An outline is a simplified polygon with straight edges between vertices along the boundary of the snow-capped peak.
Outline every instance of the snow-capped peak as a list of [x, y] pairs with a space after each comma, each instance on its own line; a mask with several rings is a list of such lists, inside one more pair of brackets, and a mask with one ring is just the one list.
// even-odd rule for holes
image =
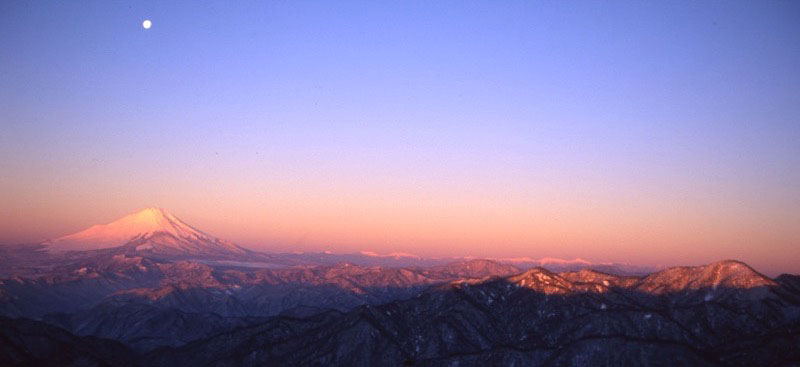
[[198, 237], [210, 237], [210, 236], [184, 222], [162, 208], [151, 207], [129, 215], [109, 224], [104, 226], [106, 229], [118, 231], [127, 235], [129, 234], [161, 232], [169, 233], [176, 236], [187, 237], [193, 236]]
[[93, 250], [98, 249], [116, 247], [136, 242], [138, 250], [167, 250], [171, 253], [180, 252], [191, 252], [200, 254], [207, 251], [217, 254], [230, 251], [240, 253], [244, 251], [240, 248], [229, 242], [215, 238], [191, 226], [162, 208], [150, 207], [125, 216], [115, 221], [105, 224], [92, 226], [85, 230], [49, 241], [51, 251]]

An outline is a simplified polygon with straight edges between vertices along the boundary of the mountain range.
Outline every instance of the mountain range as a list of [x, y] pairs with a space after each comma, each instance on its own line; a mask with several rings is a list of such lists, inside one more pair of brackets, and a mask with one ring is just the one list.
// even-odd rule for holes
[[113, 222], [41, 243], [0, 247], [0, 365], [45, 365], [252, 366], [271, 365], [336, 366], [408, 365], [431, 366], [541, 365], [546, 366], [658, 366], [662, 365], [739, 366], [800, 365], [800, 276], [785, 274], [772, 280], [742, 262], [727, 260], [701, 266], [652, 270], [615, 264], [593, 264], [585, 260], [529, 259], [426, 259], [407, 254], [265, 253], [249, 250], [196, 229], [162, 209], [148, 208]]
[[[383, 255], [370, 251], [362, 251], [357, 253], [304, 252], [282, 253], [265, 253], [249, 250], [229, 241], [212, 236], [190, 225], [162, 208], [150, 207], [130, 214], [110, 223], [92, 226], [79, 232], [33, 244], [16, 245], [18, 251], [11, 251], [12, 245], [0, 250], [0, 258], [23, 255], [22, 247], [31, 252], [44, 252], [53, 255], [81, 256], [81, 253], [92, 253], [121, 254], [172, 259], [193, 259], [207, 262], [212, 260], [222, 263], [226, 261], [243, 266], [272, 267], [303, 265], [334, 265], [340, 263], [348, 263], [367, 266], [373, 265], [388, 266], [432, 266], [477, 259], [473, 257], [461, 257], [426, 258], [406, 253], [392, 253]], [[542, 267], [555, 271], [579, 270], [588, 267], [612, 273], [641, 275], [652, 272], [655, 268], [623, 264], [605, 263], [597, 264], [581, 259], [566, 260], [546, 257], [539, 259], [525, 257], [521, 258], [495, 258], [491, 260], [516, 266], [523, 269]], [[36, 260], [42, 260], [42, 255], [35, 255]]]

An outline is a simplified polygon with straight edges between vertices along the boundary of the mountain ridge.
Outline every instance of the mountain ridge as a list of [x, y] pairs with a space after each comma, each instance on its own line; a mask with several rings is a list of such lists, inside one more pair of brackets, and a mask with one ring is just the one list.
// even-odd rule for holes
[[[737, 358], [737, 365], [753, 365], [760, 357], [743, 358], [733, 350], [717, 351], [717, 345], [741, 343], [754, 354], [785, 350], [784, 343], [793, 343], [800, 328], [800, 279], [787, 275], [774, 282], [739, 261], [724, 260], [702, 266], [670, 268], [647, 276], [613, 275], [590, 269], [557, 273], [543, 268], [523, 269], [489, 260], [480, 259], [428, 267], [362, 266], [346, 263], [278, 268], [252, 268], [210, 264], [186, 260], [104, 253], [52, 268], [34, 278], [20, 277], [0, 279], [0, 316], [27, 317], [61, 327], [77, 336], [69, 342], [84, 346], [89, 336], [123, 342], [151, 365], [202, 365], [205, 358], [227, 365], [397, 365], [405, 360], [435, 366], [461, 361], [468, 365], [535, 365], [566, 356], [588, 356], [599, 365], [610, 355], [596, 354], [595, 350], [627, 350], [620, 362], [626, 365], [655, 364], [665, 352], [663, 340], [678, 348], [676, 364], [698, 363], [695, 351], [701, 349], [712, 366], [726, 358]], [[760, 337], [778, 338], [771, 347], [759, 347]], [[642, 356], [628, 345], [633, 342], [646, 349]], [[585, 366], [579, 363], [558, 363], [562, 365]], [[660, 287], [675, 282], [672, 288]]]

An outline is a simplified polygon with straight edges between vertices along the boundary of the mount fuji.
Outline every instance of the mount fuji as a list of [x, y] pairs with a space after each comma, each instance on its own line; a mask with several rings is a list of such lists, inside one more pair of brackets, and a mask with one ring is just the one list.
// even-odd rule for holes
[[72, 251], [83, 251], [119, 248], [127, 252], [144, 253], [158, 255], [185, 256], [241, 256], [251, 252], [229, 241], [217, 238], [195, 228], [163, 209], [152, 207], [130, 214], [108, 224], [95, 225], [79, 232], [43, 242], [49, 251], [57, 253]]

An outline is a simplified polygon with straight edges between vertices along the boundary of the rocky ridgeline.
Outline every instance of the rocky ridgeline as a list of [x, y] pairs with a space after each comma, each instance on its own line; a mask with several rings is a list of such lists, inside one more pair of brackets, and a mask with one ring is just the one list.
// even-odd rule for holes
[[[724, 261], [705, 266], [671, 268], [642, 277], [614, 275], [591, 270], [556, 273], [540, 268], [525, 270], [483, 259], [423, 268], [401, 268], [345, 264], [274, 269], [254, 269], [110, 254], [55, 267], [45, 275], [4, 278], [0, 284], [0, 310], [5, 316], [37, 319], [45, 322], [3, 319], [9, 326], [21, 322], [29, 335], [42, 325], [38, 339], [22, 338], [11, 328], [3, 332], [8, 343], [0, 361], [49, 360], [59, 353], [25, 344], [58, 337], [58, 343], [75, 344], [75, 351], [89, 350], [89, 336], [120, 341], [139, 364], [147, 365], [481, 365], [740, 365], [744, 366], [797, 363], [800, 333], [800, 282], [796, 276], [784, 275], [773, 281], [737, 261]], [[90, 357], [103, 360], [103, 354]]]

